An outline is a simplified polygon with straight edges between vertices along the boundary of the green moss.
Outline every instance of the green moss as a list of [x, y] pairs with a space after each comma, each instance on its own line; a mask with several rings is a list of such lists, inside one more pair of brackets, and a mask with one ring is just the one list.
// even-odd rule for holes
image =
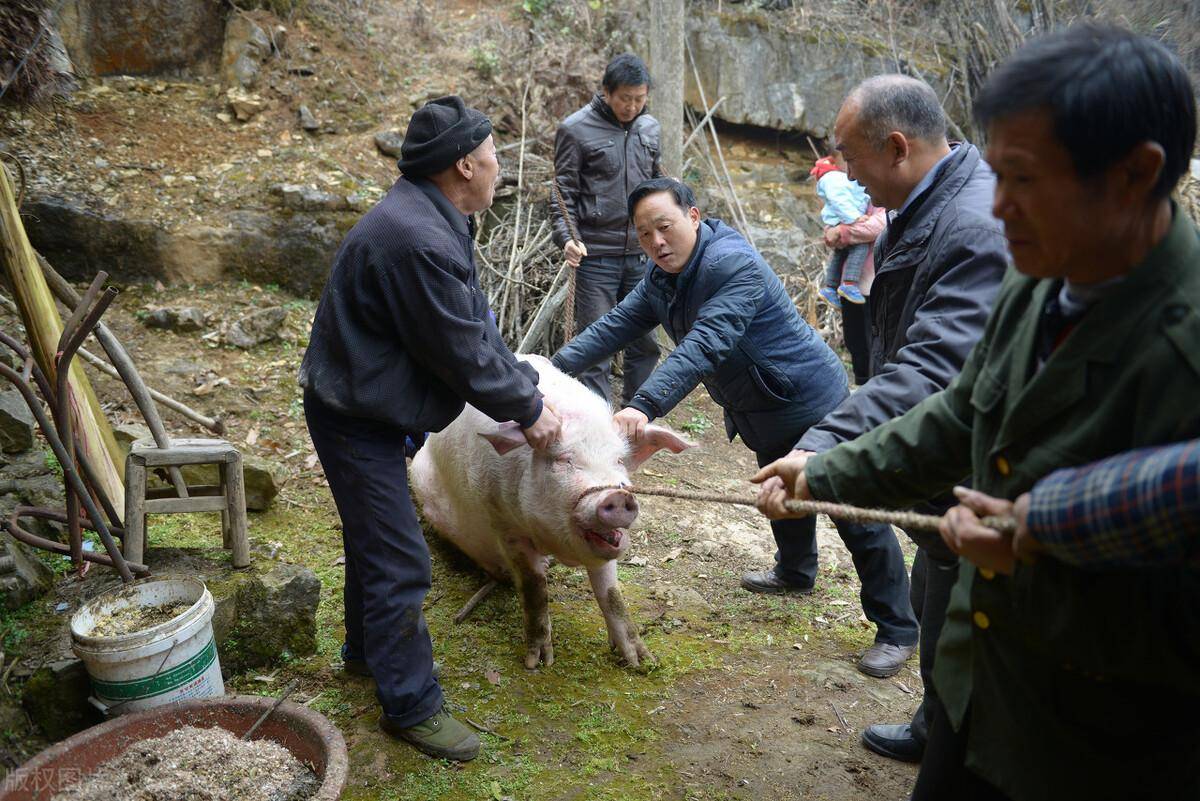
[[[463, 766], [429, 759], [379, 733], [373, 682], [341, 675], [338, 651], [343, 639], [341, 536], [327, 491], [293, 482], [270, 513], [251, 515], [251, 537], [259, 547], [278, 543], [277, 558], [309, 566], [322, 581], [315, 656], [289, 662], [269, 685], [255, 678], [261, 670], [235, 674], [228, 682], [229, 692], [275, 692], [291, 677], [300, 677], [314, 709], [331, 718], [351, 743], [351, 781], [343, 796], [348, 801], [413, 798], [461, 801], [509, 797], [529, 801], [571, 798], [580, 801], [609, 801], [680, 796], [683, 784], [670, 751], [670, 721], [662, 713], [683, 680], [704, 681], [718, 669], [749, 678], [768, 668], [758, 653], [783, 651], [800, 642], [805, 655], [825, 649], [854, 650], [869, 644], [870, 632], [860, 627], [853, 585], [845, 571], [824, 571], [817, 594], [803, 599], [733, 595], [711, 616], [679, 625], [648, 612], [655, 604], [633, 570], [624, 588], [630, 611], [657, 663], [634, 670], [619, 665], [609, 649], [603, 621], [583, 573], [557, 564], [549, 574], [556, 663], [530, 672], [523, 667], [521, 604], [510, 586], [501, 586], [460, 626], [452, 618], [483, 581], [483, 576], [458, 554], [433, 539], [433, 588], [424, 606], [436, 656], [443, 665], [442, 686], [455, 713], [489, 729], [480, 758]], [[159, 545], [204, 541], [216, 547], [220, 542], [179, 517], [159, 534]], [[235, 631], [230, 648], [252, 654], [255, 646]], [[733, 582], [736, 577], [713, 570], [714, 580]], [[854, 601], [853, 605], [830, 607], [839, 597]], [[707, 801], [723, 797], [715, 791], [701, 796]], [[840, 623], [833, 619], [845, 611], [853, 613]]]

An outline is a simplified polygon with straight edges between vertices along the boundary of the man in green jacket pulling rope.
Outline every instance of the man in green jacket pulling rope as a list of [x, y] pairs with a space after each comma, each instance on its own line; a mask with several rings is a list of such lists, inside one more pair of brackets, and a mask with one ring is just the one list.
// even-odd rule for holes
[[[1115, 28], [1082, 24], [1031, 42], [998, 67], [976, 99], [975, 114], [988, 131], [988, 159], [998, 178], [993, 213], [1003, 221], [1016, 271], [1009, 270], [985, 332], [956, 380], [900, 417], [819, 455], [787, 457], [760, 470], [760, 510], [773, 519], [788, 515], [782, 503], [791, 497], [903, 508], [969, 477], [978, 492], [1013, 500], [1050, 472], [1137, 448], [1200, 436], [1200, 245], [1196, 228], [1169, 196], [1188, 166], [1196, 134], [1196, 105], [1188, 74], [1175, 56], [1155, 41]], [[1099, 573], [1053, 558], [1040, 558], [1005, 575], [963, 559], [939, 644], [933, 680], [946, 712], [934, 720], [913, 799], [1195, 799], [1200, 792], [1200, 572], [1184, 563], [1149, 569], [1134, 563]]]

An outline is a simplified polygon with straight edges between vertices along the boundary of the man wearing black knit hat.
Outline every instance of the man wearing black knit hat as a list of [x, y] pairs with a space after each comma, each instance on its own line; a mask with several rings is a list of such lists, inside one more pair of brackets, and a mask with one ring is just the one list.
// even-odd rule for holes
[[421, 610], [431, 582], [430, 557], [407, 488], [405, 439], [421, 442], [425, 432], [441, 430], [459, 415], [467, 401], [499, 422], [518, 421], [531, 447], [544, 450], [558, 438], [560, 422], [537, 388], [538, 374], [529, 364], [517, 361], [500, 337], [477, 279], [473, 255], [474, 214], [491, 206], [499, 169], [489, 120], [455, 95], [430, 101], [413, 115], [402, 147], [399, 178], [385, 197], [356, 224], [341, 244], [319, 304], [300, 374], [307, 425], [342, 520], [346, 575], [344, 595], [346, 636], [342, 651], [346, 672], [375, 678], [383, 730], [436, 757], [467, 761], [479, 753], [479, 737], [445, 711], [443, 694], [435, 676], [430, 637]]

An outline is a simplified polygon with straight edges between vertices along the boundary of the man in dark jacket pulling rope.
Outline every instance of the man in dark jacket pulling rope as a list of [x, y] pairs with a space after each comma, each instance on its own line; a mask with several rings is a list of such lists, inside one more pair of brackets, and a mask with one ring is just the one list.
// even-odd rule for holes
[[[736, 434], [755, 452], [760, 465], [788, 452], [798, 438], [848, 396], [847, 376], [836, 356], [797, 312], [777, 275], [742, 236], [718, 219], [702, 219], [690, 188], [671, 178], [657, 178], [639, 185], [629, 197], [629, 212], [642, 247], [651, 259], [643, 278], [622, 302], [555, 355], [553, 362], [567, 373], [578, 373], [661, 323], [677, 346], [614, 418], [630, 439], [637, 439], [647, 422], [667, 414], [701, 382], [725, 412], [726, 432], [731, 441]], [[907, 577], [896, 537], [864, 539], [870, 527], [839, 523], [839, 529], [860, 571], [878, 571], [879, 595], [863, 594], [864, 612], [878, 628], [877, 639], [883, 643], [912, 644], [918, 631], [907, 597]], [[772, 526], [778, 540], [815, 537], [815, 519], [811, 518]]]
[[[995, 179], [974, 145], [947, 143], [945, 116], [935, 92], [923, 81], [900, 75], [882, 75], [863, 81], [846, 99], [834, 125], [838, 149], [845, 155], [850, 175], [866, 187], [874, 203], [889, 210], [889, 221], [875, 248], [876, 275], [869, 298], [870, 380], [809, 431], [797, 443], [797, 453], [823, 452], [905, 412], [951, 383], [981, 335], [1008, 262], [1002, 228], [990, 211]], [[937, 640], [957, 572], [957, 558], [934, 532], [907, 532], [919, 547], [913, 569], [913, 606], [920, 619], [920, 669], [926, 693], [910, 724], [873, 724], [864, 730], [861, 741], [872, 751], [903, 761], [920, 761], [938, 700], [931, 681]], [[794, 582], [810, 586], [817, 562], [815, 541], [779, 540], [778, 564], [770, 570], [745, 575], [742, 586], [764, 592]], [[894, 674], [910, 652], [878, 644], [864, 655], [859, 668], [873, 676]], [[954, 503], [947, 497], [923, 509], [940, 513]], [[865, 593], [878, 578], [860, 571]], [[893, 538], [888, 526], [871, 526], [880, 538]]]
[[543, 450], [557, 439], [561, 423], [537, 390], [538, 374], [529, 364], [517, 361], [500, 337], [478, 282], [473, 255], [474, 214], [491, 206], [499, 169], [489, 120], [454, 95], [431, 101], [413, 115], [402, 149], [401, 173], [385, 197], [357, 223], [341, 244], [317, 310], [300, 374], [307, 424], [341, 517], [346, 556], [344, 661], [348, 672], [374, 676], [383, 713], [379, 724], [387, 732], [436, 757], [468, 761], [479, 752], [479, 737], [445, 711], [442, 692], [434, 675], [430, 636], [420, 609], [431, 582], [430, 556], [408, 492], [404, 439], [421, 442], [426, 431], [439, 431], [456, 418], [467, 402], [499, 421], [518, 421], [532, 447]]

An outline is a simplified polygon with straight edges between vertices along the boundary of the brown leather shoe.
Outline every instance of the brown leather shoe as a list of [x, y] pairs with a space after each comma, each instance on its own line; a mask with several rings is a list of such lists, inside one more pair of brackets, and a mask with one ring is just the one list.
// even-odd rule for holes
[[878, 678], [886, 678], [897, 674], [907, 660], [917, 649], [917, 645], [903, 646], [877, 642], [866, 651], [857, 663], [858, 670], [867, 675]]

